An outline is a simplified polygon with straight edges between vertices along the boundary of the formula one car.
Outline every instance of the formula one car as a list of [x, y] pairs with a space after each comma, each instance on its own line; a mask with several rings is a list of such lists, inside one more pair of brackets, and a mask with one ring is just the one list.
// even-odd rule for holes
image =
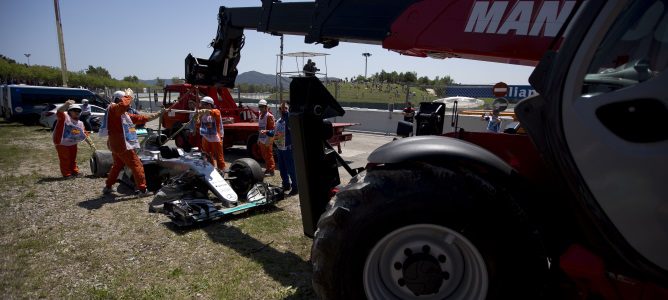
[[[208, 161], [205, 154], [197, 148], [193, 148], [189, 153], [182, 149], [164, 145], [168, 139], [164, 134], [159, 134], [151, 129], [137, 128], [137, 134], [142, 139], [141, 148], [136, 151], [144, 167], [147, 183], [147, 189], [155, 193], [154, 199], [149, 206], [149, 212], [163, 212], [178, 226], [188, 226], [201, 222], [219, 219], [226, 215], [242, 212], [255, 207], [271, 204], [284, 198], [282, 189], [263, 182], [264, 176], [260, 165], [252, 158], [244, 158], [234, 161], [227, 172], [219, 172]], [[99, 177], [104, 177], [109, 171], [113, 162], [111, 152], [106, 150], [96, 150], [90, 160], [91, 173]], [[118, 183], [134, 190], [131, 171], [126, 167], [119, 176]], [[216, 203], [209, 198], [209, 191], [213, 194]]]

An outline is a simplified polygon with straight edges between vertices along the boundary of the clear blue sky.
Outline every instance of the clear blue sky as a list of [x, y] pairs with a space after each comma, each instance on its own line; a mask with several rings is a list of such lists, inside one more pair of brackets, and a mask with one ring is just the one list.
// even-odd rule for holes
[[[261, 1], [219, 1], [205, 0], [189, 1], [143, 0], [139, 1], [119, 0], [110, 1], [92, 0], [60, 0], [68, 71], [79, 71], [90, 65], [105, 67], [116, 79], [132, 74], [144, 79], [183, 77], [184, 59], [188, 53], [207, 58], [211, 53], [208, 43], [214, 38], [217, 27], [217, 13], [219, 5], [234, 6], [259, 6]], [[511, 84], [527, 84], [528, 77], [533, 69], [529, 67], [455, 59], [441, 60], [403, 56], [384, 49], [380, 46], [343, 43], [332, 49], [324, 49], [319, 45], [304, 44], [303, 37], [285, 36], [285, 52], [309, 51], [330, 53], [327, 60], [329, 75], [342, 78], [364, 74], [364, 59], [360, 53], [367, 52], [372, 54], [368, 62], [368, 74], [382, 70], [415, 71], [420, 76], [437, 76], [450, 75], [456, 82], [468, 84], [492, 84], [501, 80]], [[31, 53], [30, 63], [60, 67], [53, 2], [48, 0], [0, 0], [0, 53], [21, 62], [28, 62], [23, 53]], [[263, 73], [274, 74], [280, 41], [278, 37], [247, 30], [245, 47], [238, 67], [240, 72], [255, 70]], [[296, 67], [293, 59], [283, 68]], [[324, 71], [324, 61], [316, 60], [320, 68]]]

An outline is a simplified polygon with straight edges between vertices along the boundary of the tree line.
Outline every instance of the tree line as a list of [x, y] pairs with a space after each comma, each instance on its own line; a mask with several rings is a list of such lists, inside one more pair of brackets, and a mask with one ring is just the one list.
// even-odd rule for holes
[[[7, 84], [24, 84], [50, 86], [62, 86], [62, 74], [60, 68], [38, 65], [30, 65], [18, 63], [14, 60], [3, 55], [0, 55], [0, 82]], [[138, 77], [134, 75], [127, 76], [120, 80], [114, 79], [106, 69], [100, 66], [96, 67], [90, 65], [87, 69], [76, 72], [68, 71], [68, 86], [79, 87], [79, 86], [91, 89], [98, 88], [125, 88], [129, 87], [135, 89], [147, 87], [149, 85], [140, 82]]]
[[359, 82], [368, 81], [382, 83], [404, 84], [430, 86], [444, 86], [456, 84], [453, 79], [448, 75], [441, 77], [437, 76], [433, 79], [431, 79], [427, 76], [418, 77], [417, 72], [401, 72], [399, 73], [395, 71], [389, 72], [383, 70], [380, 72], [376, 72], [367, 79], [360, 75], [354, 80]]

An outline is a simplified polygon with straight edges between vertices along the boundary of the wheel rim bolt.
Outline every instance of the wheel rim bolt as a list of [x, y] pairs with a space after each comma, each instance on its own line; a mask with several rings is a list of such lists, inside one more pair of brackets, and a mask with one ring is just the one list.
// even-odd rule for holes
[[412, 250], [408, 248], [407, 247], [404, 251], [404, 253], [407, 257], [408, 256], [412, 255]]
[[445, 271], [442, 273], [444, 279], [447, 280], [449, 280], [450, 276], [449, 272]]
[[395, 262], [394, 267], [396, 270], [400, 270], [402, 268], [402, 264], [399, 262]]
[[438, 258], [439, 262], [444, 263], [446, 262], [446, 256], [441, 254], [441, 255], [438, 256]]

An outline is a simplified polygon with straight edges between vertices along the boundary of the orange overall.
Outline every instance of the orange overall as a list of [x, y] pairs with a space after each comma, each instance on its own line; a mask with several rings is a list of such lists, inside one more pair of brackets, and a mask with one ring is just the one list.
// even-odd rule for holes
[[[79, 170], [76, 161], [77, 151], [78, 149], [77, 144], [84, 139], [87, 134], [84, 129], [83, 121], [73, 120], [68, 116], [66, 112], [58, 111], [56, 115], [57, 117], [57, 122], [53, 134], [53, 142], [57, 151], [59, 159], [60, 170], [63, 177], [67, 177], [79, 174]], [[65, 132], [67, 128], [68, 132]]]
[[[258, 138], [258, 144], [263, 159], [264, 159], [266, 168], [266, 172], [275, 172], [275, 164], [273, 156], [273, 139], [265, 134], [260, 132]], [[274, 130], [275, 126], [274, 118], [272, 114], [268, 112], [260, 115], [258, 123], [260, 131], [265, 130]]]
[[223, 150], [223, 143], [224, 131], [220, 111], [217, 109], [211, 109], [208, 114], [204, 115], [199, 119], [200, 123], [200, 135], [202, 136], [201, 143], [201, 148], [203, 152], [209, 155], [211, 163], [218, 169], [222, 170], [225, 168], [225, 164]]
[[109, 105], [108, 110], [107, 128], [108, 134], [108, 145], [113, 157], [113, 164], [106, 180], [106, 186], [111, 187], [115, 183], [120, 172], [126, 165], [132, 172], [137, 190], [146, 190], [146, 181], [143, 166], [133, 147], [126, 143], [125, 128], [124, 130], [123, 118], [129, 118], [133, 124], [144, 124], [149, 121], [146, 117], [127, 113], [132, 99], [131, 97], [125, 95], [119, 103]]

